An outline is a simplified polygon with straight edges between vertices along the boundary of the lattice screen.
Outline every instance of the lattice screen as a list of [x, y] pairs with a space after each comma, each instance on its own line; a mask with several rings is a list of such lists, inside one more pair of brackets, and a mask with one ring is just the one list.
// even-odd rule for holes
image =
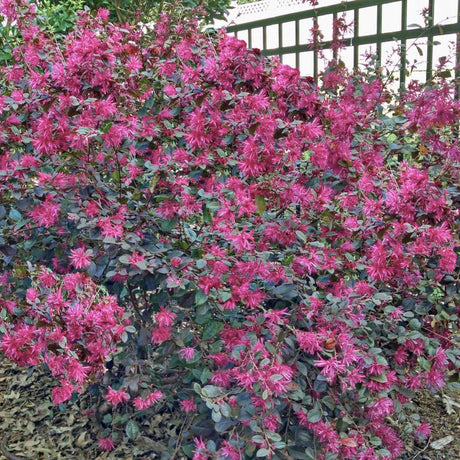
[[238, 10], [239, 16], [259, 15], [266, 12], [270, 12], [276, 10], [278, 14], [284, 10], [298, 5], [306, 5], [300, 0], [263, 0], [265, 1], [256, 2], [242, 5], [238, 5]]

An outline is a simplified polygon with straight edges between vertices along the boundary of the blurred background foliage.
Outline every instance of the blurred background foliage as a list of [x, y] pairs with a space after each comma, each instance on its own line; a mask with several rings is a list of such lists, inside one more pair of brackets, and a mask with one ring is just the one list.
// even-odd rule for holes
[[166, 12], [173, 15], [177, 12], [187, 10], [191, 12], [197, 17], [208, 23], [216, 19], [223, 19], [230, 5], [230, 0], [186, 0], [179, 2], [174, 0], [80, 0], [42, 0], [37, 3], [42, 13], [49, 17], [50, 23], [57, 32], [62, 32], [68, 30], [72, 25], [76, 11], [85, 8], [92, 10], [96, 10], [102, 7], [110, 10], [110, 20], [114, 22], [135, 24], [133, 23], [155, 21], [161, 13]]
[[[36, 0], [37, 10], [37, 20], [58, 40], [62, 39], [73, 29], [77, 12], [85, 9], [95, 12], [100, 8], [107, 8], [110, 13], [110, 22], [128, 24], [155, 22], [162, 13], [167, 13], [178, 20], [187, 15], [202, 21], [203, 25], [212, 23], [216, 19], [224, 19], [232, 0], [186, 0], [182, 1], [172, 0]], [[15, 27], [2, 20], [0, 15], [0, 65], [8, 63], [11, 58], [11, 51], [15, 46], [18, 39], [18, 33]]]

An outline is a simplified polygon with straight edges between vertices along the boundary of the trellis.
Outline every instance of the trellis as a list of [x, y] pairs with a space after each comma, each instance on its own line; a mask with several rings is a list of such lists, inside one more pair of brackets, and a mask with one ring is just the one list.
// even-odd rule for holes
[[[319, 47], [312, 47], [311, 43], [301, 42], [301, 24], [307, 20], [312, 20], [313, 25], [317, 25], [321, 18], [329, 17], [335, 19], [344, 13], [351, 15], [353, 22], [353, 33], [344, 40], [344, 45], [353, 49], [353, 66], [358, 68], [360, 56], [360, 48], [364, 45], [376, 45], [376, 58], [381, 62], [382, 58], [382, 45], [386, 43], [397, 43], [400, 49], [399, 76], [401, 89], [405, 87], [408, 71], [406, 50], [408, 41], [417, 39], [426, 38], [426, 60], [425, 77], [428, 82], [433, 77], [435, 65], [433, 57], [433, 49], [437, 37], [452, 34], [456, 35], [456, 47], [454, 69], [454, 76], [457, 87], [457, 97], [459, 93], [460, 71], [460, 0], [448, 0], [458, 3], [457, 16], [453, 22], [445, 25], [435, 25], [434, 20], [435, 3], [446, 0], [428, 0], [428, 18], [424, 25], [416, 27], [408, 23], [408, 0], [356, 0], [312, 9], [304, 9], [300, 11], [257, 20], [227, 27], [227, 31], [237, 36], [246, 35], [249, 48], [253, 46], [255, 32], [262, 33], [262, 53], [268, 56], [278, 55], [281, 59], [288, 55], [295, 55], [295, 66], [299, 68], [302, 54], [308, 53], [313, 54], [313, 68], [312, 75], [314, 79], [318, 81], [320, 51]], [[361, 16], [359, 11], [371, 7], [376, 7], [376, 33], [365, 35], [359, 34]], [[383, 31], [383, 8], [393, 8], [400, 13], [399, 29], [388, 32]], [[283, 45], [283, 34], [287, 28], [294, 28], [295, 44]], [[278, 46], [270, 48], [268, 44], [268, 34], [273, 34], [275, 28], [278, 35]], [[268, 0], [244, 6], [252, 8], [260, 9], [274, 2]], [[321, 50], [331, 49], [333, 38], [321, 42]], [[294, 0], [283, 0], [292, 4], [300, 2]], [[302, 38], [306, 31], [302, 30]], [[282, 11], [281, 7], [277, 10]]]

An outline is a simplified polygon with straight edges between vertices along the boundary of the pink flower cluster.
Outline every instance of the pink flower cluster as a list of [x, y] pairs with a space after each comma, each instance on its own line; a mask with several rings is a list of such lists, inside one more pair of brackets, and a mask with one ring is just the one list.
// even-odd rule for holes
[[[8, 316], [0, 320], [0, 324], [6, 331], [0, 339], [0, 350], [11, 360], [22, 366], [44, 364], [48, 366], [53, 376], [60, 380], [61, 386], [54, 388], [52, 392], [53, 402], [59, 404], [69, 399], [75, 391], [81, 392], [88, 381], [104, 372], [106, 359], [112, 354], [124, 331], [127, 323], [122, 318], [124, 311], [118, 304], [115, 298], [104, 294], [102, 289], [95, 285], [84, 273], [76, 273], [60, 276], [44, 267], [28, 272], [33, 286], [27, 289], [24, 301], [18, 299], [11, 301], [9, 295], [0, 299], [0, 307], [8, 310]], [[11, 295], [13, 286], [6, 284], [7, 293]], [[8, 284], [8, 276], [6, 272], [4, 278]]]

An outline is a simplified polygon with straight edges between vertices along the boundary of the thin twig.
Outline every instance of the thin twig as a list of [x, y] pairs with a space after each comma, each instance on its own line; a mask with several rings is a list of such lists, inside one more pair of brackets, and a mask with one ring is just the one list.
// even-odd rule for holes
[[194, 417], [191, 417], [189, 420], [185, 419], [181, 427], [176, 446], [171, 458], [171, 460], [174, 460], [176, 455], [178, 454], [180, 449], [182, 445], [182, 441], [181, 437], [184, 430], [188, 430], [190, 427], [193, 421]]
[[430, 444], [431, 437], [429, 437], [424, 448], [420, 450], [412, 457], [412, 460], [416, 459], [419, 455], [427, 450]]
[[15, 455], [8, 451], [6, 447], [6, 443], [8, 442], [10, 436], [8, 433], [2, 440], [1, 444], [0, 445], [0, 451], [4, 457], [5, 456], [8, 460], [25, 460], [21, 457], [19, 457]]

